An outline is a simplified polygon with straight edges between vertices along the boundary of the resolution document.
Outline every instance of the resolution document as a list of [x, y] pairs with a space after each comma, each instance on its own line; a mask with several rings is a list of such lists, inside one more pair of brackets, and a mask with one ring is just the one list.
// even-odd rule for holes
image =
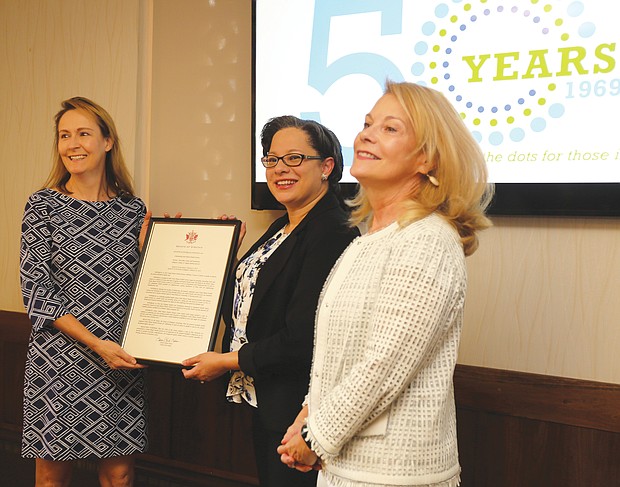
[[220, 310], [227, 279], [230, 273], [238, 240], [240, 224], [237, 220], [175, 219], [152, 218], [149, 227], [125, 320], [121, 341], [121, 346], [141, 363], [160, 363], [179, 366], [181, 361], [214, 348], [218, 330]]

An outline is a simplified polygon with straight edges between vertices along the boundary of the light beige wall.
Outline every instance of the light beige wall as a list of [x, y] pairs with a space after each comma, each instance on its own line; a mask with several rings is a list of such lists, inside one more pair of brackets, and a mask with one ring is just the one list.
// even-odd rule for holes
[[[51, 118], [61, 99], [78, 93], [93, 97], [112, 112], [123, 136], [127, 155], [133, 152], [139, 191], [155, 213], [182, 210], [186, 216], [210, 217], [232, 212], [248, 222], [249, 232], [244, 248], [260, 234], [275, 213], [250, 211], [251, 49], [251, 0], [101, 0], [97, 2], [64, 0], [3, 0], [0, 4], [1, 45], [0, 62], [12, 68], [0, 74], [0, 161], [3, 171], [0, 205], [0, 309], [22, 311], [17, 280], [18, 226], [25, 198], [43, 181], [49, 166]], [[620, 295], [620, 221], [616, 219], [503, 218], [495, 218], [496, 227], [482, 234], [481, 249], [468, 260], [470, 281], [460, 363], [620, 383], [620, 371], [615, 350], [620, 340], [620, 310], [615, 301]]]
[[469, 291], [466, 306], [466, 320], [460, 355], [460, 363], [568, 377], [620, 383], [620, 363], [617, 358], [620, 339], [620, 220], [603, 218], [526, 218], [504, 217], [494, 219], [496, 227], [482, 233], [480, 250], [468, 259]]
[[112, 115], [122, 136], [125, 155], [132, 171], [134, 167], [136, 138], [140, 4], [138, 0], [0, 0], [0, 129], [0, 161], [2, 172], [0, 191], [0, 309], [22, 311], [18, 277], [19, 240], [21, 216], [27, 196], [39, 188], [47, 177], [51, 164], [53, 133], [53, 116], [60, 108], [61, 100], [78, 95], [91, 98], [106, 108]]
[[182, 211], [184, 216], [209, 218], [231, 213], [247, 222], [248, 234], [243, 249], [254, 241], [274, 218], [274, 212], [250, 211], [251, 145], [251, 0], [185, 0], [178, 2], [167, 0], [154, 0], [151, 163], [150, 194], [151, 207], [155, 214]]

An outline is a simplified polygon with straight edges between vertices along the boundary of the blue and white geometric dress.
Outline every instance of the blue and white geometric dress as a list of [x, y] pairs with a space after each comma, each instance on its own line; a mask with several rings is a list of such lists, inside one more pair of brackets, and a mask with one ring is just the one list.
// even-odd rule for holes
[[91, 202], [78, 200], [50, 189], [44, 189], [31, 195], [26, 205], [22, 226], [20, 277], [24, 302], [32, 324], [25, 371], [22, 457], [67, 460], [90, 457], [106, 458], [146, 451], [146, 407], [143, 373], [139, 370], [111, 370], [99, 355], [54, 327], [52, 321], [66, 314], [73, 314], [84, 326], [101, 339], [119, 341], [126, 309], [139, 259], [138, 236], [145, 213], [145, 204], [137, 197], [119, 197], [103, 202]]

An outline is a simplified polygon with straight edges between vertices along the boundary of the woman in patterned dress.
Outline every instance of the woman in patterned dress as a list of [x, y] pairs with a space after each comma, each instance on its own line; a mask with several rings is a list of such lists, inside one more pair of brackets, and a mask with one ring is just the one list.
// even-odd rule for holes
[[366, 116], [363, 128], [355, 140], [352, 173], [361, 184], [352, 221], [367, 221], [369, 231], [346, 250], [324, 285], [317, 312], [314, 356], [307, 404], [289, 430], [279, 450], [285, 463], [301, 470], [322, 467], [318, 485], [344, 487], [393, 487], [397, 486], [456, 487], [460, 481], [456, 431], [456, 416], [452, 381], [462, 326], [466, 286], [465, 256], [471, 255], [478, 246], [477, 232], [491, 225], [484, 212], [493, 190], [488, 186], [484, 155], [454, 109], [440, 92], [414, 84], [388, 82], [385, 93]]
[[130, 177], [124, 162], [114, 122], [105, 110], [88, 99], [76, 97], [64, 101], [55, 118], [55, 158], [53, 168], [43, 189], [32, 194], [27, 201], [22, 224], [20, 277], [24, 302], [32, 324], [25, 371], [22, 457], [36, 459], [36, 486], [66, 486], [70, 483], [73, 460], [97, 457], [101, 486], [130, 486], [133, 482], [133, 453], [145, 451], [147, 445], [144, 380], [140, 365], [118, 343], [139, 255], [139, 237], [145, 214], [145, 204], [134, 195]]
[[272, 194], [286, 208], [286, 214], [277, 219], [241, 259], [225, 299], [223, 314], [228, 331], [223, 348], [227, 353], [205, 353], [184, 361], [184, 374], [187, 379], [211, 380], [233, 370], [226, 397], [232, 402], [245, 402], [253, 407], [253, 440], [260, 485], [269, 487], [314, 486], [316, 479], [287, 468], [278, 460], [277, 447], [286, 429], [297, 413], [307, 391], [314, 330], [314, 318], [319, 292], [329, 271], [344, 249], [358, 235], [358, 231], [347, 224], [348, 213], [338, 194], [343, 165], [340, 143], [334, 134], [319, 123], [284, 115], [270, 120], [263, 129], [261, 139], [267, 183]]

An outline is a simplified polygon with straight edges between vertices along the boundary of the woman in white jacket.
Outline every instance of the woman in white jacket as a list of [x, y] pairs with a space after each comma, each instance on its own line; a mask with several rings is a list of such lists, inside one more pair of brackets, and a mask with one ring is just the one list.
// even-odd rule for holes
[[322, 468], [319, 485], [342, 487], [413, 486], [457, 487], [460, 477], [456, 433], [456, 419], [452, 379], [461, 332], [466, 288], [465, 256], [472, 254], [478, 246], [477, 232], [491, 225], [484, 212], [491, 196], [483, 154], [450, 103], [437, 91], [410, 83], [387, 83], [386, 91], [366, 117], [363, 130], [356, 136], [351, 174], [357, 178], [362, 188], [354, 201], [353, 223], [366, 223], [369, 231], [350, 245], [335, 266], [324, 287], [317, 313], [313, 365], [307, 402], [278, 449], [284, 463], [300, 470]]

